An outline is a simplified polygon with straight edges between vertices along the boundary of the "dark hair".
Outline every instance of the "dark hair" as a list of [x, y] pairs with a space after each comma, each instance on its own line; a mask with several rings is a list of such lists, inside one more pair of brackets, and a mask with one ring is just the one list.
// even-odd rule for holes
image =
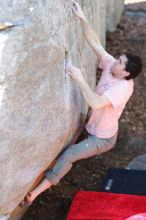
[[130, 75], [125, 77], [126, 80], [129, 80], [134, 78], [138, 76], [141, 72], [143, 68], [142, 62], [140, 57], [129, 53], [125, 53], [123, 54], [127, 57], [128, 61], [127, 61], [125, 70], [130, 73]]

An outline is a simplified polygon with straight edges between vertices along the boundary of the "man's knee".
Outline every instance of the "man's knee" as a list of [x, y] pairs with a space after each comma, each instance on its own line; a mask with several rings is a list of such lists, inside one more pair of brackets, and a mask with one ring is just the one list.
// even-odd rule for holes
[[97, 155], [101, 154], [110, 150], [115, 146], [109, 142], [107, 142], [102, 145], [97, 147]]

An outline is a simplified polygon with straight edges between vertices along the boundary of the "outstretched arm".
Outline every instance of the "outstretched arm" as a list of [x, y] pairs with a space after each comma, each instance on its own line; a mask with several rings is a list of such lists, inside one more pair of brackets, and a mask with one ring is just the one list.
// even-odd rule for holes
[[88, 22], [80, 6], [76, 1], [71, 1], [73, 2], [73, 6], [72, 9], [74, 13], [79, 19], [84, 33], [85, 37], [91, 48], [92, 48], [96, 55], [99, 60], [101, 60], [101, 58], [105, 55], [106, 51], [105, 50], [101, 44], [98, 36], [92, 28], [90, 24]]
[[96, 93], [92, 91], [82, 75], [80, 69], [77, 68], [77, 67], [70, 65], [66, 65], [65, 69], [66, 73], [70, 75], [73, 79], [77, 81], [79, 85], [85, 99], [88, 105], [94, 110], [107, 106], [111, 105], [111, 104], [108, 98], [104, 96], [98, 96]]

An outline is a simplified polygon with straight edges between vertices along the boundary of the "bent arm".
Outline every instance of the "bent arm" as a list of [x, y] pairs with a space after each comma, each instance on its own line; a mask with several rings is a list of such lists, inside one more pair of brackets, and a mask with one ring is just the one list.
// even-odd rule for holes
[[102, 108], [106, 106], [110, 106], [111, 104], [111, 103], [107, 97], [105, 96], [100, 96], [95, 93], [92, 91], [87, 83], [84, 78], [82, 80], [78, 81], [80, 88], [86, 101], [90, 107], [94, 110]]
[[82, 74], [80, 69], [72, 65], [67, 64], [65, 67], [65, 72], [70, 75], [73, 79], [77, 81], [79, 85], [85, 99], [88, 105], [94, 110], [108, 106], [112, 104], [106, 96], [100, 96], [95, 93], [91, 90], [89, 86], [85, 80]]

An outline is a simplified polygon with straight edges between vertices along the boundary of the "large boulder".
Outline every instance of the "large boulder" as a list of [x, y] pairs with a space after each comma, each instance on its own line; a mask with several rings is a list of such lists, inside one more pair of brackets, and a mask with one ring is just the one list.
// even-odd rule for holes
[[[61, 0], [34, 0], [30, 1], [20, 0], [1, 0], [0, 9], [0, 23], [10, 22], [14, 26], [0, 30], [0, 128], [1, 132], [0, 139], [0, 220], [7, 219], [8, 217], [35, 182], [37, 178], [51, 163], [61, 151], [77, 137], [82, 126], [85, 120], [88, 108], [77, 84], [70, 77], [65, 75], [64, 68], [64, 64], [65, 60], [71, 62], [81, 68], [83, 74], [92, 89], [95, 87], [96, 63], [96, 58], [84, 39], [81, 27], [72, 14], [71, 5], [71, 1]], [[106, 23], [106, 13], [107, 9], [106, 0], [94, 1], [96, 0], [83, 0], [79, 2], [93, 27], [99, 34], [102, 42], [105, 44]], [[16, 219], [15, 216], [9, 219]], [[20, 219], [20, 213], [17, 219]]]
[[107, 30], [111, 32], [113, 32], [114, 31], [116, 26], [119, 21], [120, 18], [123, 11], [124, 6], [123, 1], [124, 0], [111, 0], [109, 1], [107, 0]]

